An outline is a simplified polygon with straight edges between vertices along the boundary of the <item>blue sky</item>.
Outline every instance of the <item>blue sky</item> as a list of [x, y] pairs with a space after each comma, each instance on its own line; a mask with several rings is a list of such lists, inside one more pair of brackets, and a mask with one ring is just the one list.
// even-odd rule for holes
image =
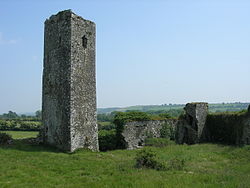
[[0, 114], [12, 110], [19, 113], [26, 112], [33, 112], [41, 108], [41, 95], [42, 87], [41, 83], [43, 60], [43, 33], [45, 19], [61, 10], [70, 9], [77, 14], [96, 23], [97, 27], [97, 56], [96, 60], [97, 70], [97, 103], [99, 107], [127, 106], [145, 104], [185, 103], [195, 101], [204, 101], [212, 103], [223, 102], [250, 102], [250, 88], [248, 83], [250, 79], [250, 1], [246, 0], [153, 0], [131, 0], [109, 1], [87, 0], [83, 1], [77, 0], [70, 1], [56, 0], [52, 1], [46, 0], [41, 1], [15, 0], [0, 0]]

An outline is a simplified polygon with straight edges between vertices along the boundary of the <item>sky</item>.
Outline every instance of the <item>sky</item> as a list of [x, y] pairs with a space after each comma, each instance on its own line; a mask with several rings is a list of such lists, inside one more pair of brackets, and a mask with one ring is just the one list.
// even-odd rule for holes
[[20, 113], [33, 112], [41, 108], [43, 56], [44, 21], [52, 15], [62, 10], [70, 9], [77, 14], [96, 23], [96, 51], [97, 107], [118, 107], [135, 105], [181, 104], [200, 101], [212, 103], [229, 102], [250, 102], [250, 96], [250, 47], [250, 0], [138, 0], [84, 0], [67, 0], [0, 0], [0, 113], [4, 113], [10, 110]]

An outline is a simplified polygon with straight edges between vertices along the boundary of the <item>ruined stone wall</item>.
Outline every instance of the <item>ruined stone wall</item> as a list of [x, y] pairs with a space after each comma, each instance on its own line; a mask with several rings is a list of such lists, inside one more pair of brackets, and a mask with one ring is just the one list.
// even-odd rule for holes
[[218, 143], [218, 142], [226, 144], [239, 145], [241, 145], [250, 144], [250, 113], [238, 112], [236, 112], [231, 113], [221, 113], [209, 114], [206, 122], [206, 126], [208, 131], [206, 142], [213, 142]]
[[124, 129], [122, 133], [123, 136], [127, 146], [127, 149], [134, 149], [139, 148], [144, 145], [145, 139], [151, 137], [158, 138], [161, 136], [160, 132], [162, 128], [163, 124], [167, 123], [168, 125], [173, 127], [174, 131], [178, 120], [174, 119], [170, 119], [168, 120], [164, 120], [160, 121], [156, 120], [148, 121], [137, 121], [129, 122], [124, 125]]
[[250, 145], [250, 106], [249, 104], [247, 115], [246, 113], [246, 117], [243, 121], [243, 132], [241, 140], [241, 143], [244, 144]]
[[250, 145], [250, 113], [243, 121], [243, 129], [242, 136], [239, 140], [239, 144], [244, 145]]
[[56, 15], [51, 16], [45, 23], [44, 50], [43, 88], [42, 118], [44, 127], [43, 136], [44, 142], [55, 146], [63, 150], [72, 152], [76, 149], [85, 147], [94, 150], [98, 150], [98, 134], [96, 118], [96, 92], [95, 69], [95, 24], [76, 15], [69, 10], [60, 12]]
[[205, 125], [208, 112], [208, 104], [206, 103], [189, 103], [184, 107], [185, 113], [185, 114], [180, 120], [177, 125], [176, 140], [177, 143], [182, 144], [184, 143], [189, 144], [193, 144], [201, 142], [205, 138], [207, 130], [206, 129]]
[[239, 145], [250, 144], [250, 112], [249, 108], [247, 113], [243, 112], [223, 113], [216, 113], [208, 114], [208, 110], [207, 103], [189, 103], [184, 107], [185, 114], [179, 121], [177, 125], [176, 138], [176, 142], [180, 144], [186, 143], [187, 144], [192, 144], [204, 142], [212, 142], [228, 144]]
[[139, 148], [143, 146], [146, 138], [152, 137], [159, 138], [161, 135], [161, 130], [164, 124], [170, 125], [176, 133], [175, 141], [179, 144], [194, 144], [204, 142], [222, 142], [220, 143], [239, 145], [250, 144], [250, 105], [247, 113], [235, 113], [229, 114], [225, 113], [219, 114], [208, 114], [208, 103], [187, 103], [184, 109], [185, 113], [179, 120], [172, 119], [161, 121], [154, 120], [150, 121], [137, 121], [129, 122], [124, 125], [124, 129], [122, 133], [123, 137], [128, 149], [134, 149]]

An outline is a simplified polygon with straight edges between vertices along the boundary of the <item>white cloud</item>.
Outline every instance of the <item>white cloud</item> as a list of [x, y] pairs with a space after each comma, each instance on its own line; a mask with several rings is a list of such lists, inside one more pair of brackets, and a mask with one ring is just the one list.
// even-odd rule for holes
[[15, 39], [5, 39], [3, 36], [3, 34], [4, 33], [0, 32], [0, 45], [12, 45], [17, 43], [19, 41]]

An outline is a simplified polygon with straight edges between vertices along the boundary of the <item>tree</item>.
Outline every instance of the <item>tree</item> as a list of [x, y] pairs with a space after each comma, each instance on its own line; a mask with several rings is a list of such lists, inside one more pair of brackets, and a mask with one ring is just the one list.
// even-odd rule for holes
[[14, 119], [20, 117], [14, 112], [10, 111], [6, 114], [5, 112], [2, 116], [3, 118], [10, 119]]
[[41, 110], [38, 110], [35, 112], [35, 116], [40, 119], [42, 118], [42, 114]]

